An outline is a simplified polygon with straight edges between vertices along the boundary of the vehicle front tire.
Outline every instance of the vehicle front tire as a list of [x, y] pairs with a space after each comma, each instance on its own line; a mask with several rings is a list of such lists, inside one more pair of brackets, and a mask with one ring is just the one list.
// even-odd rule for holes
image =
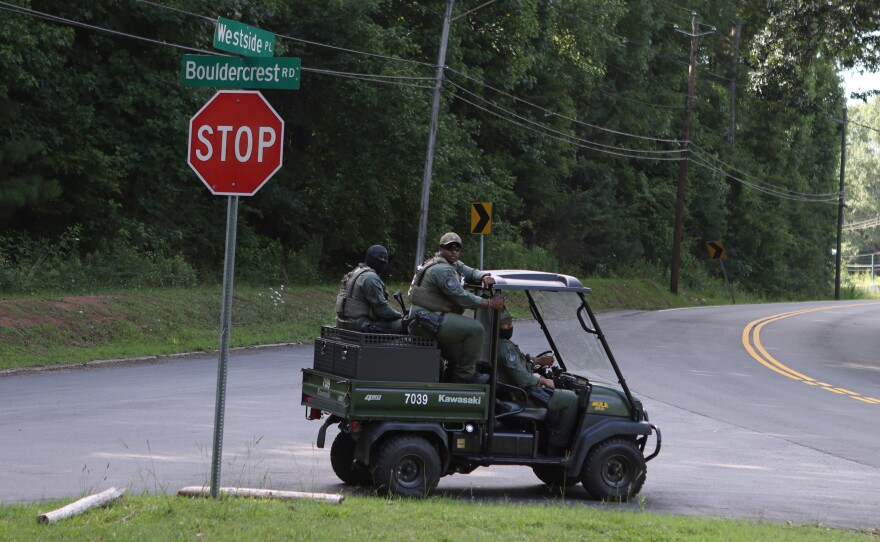
[[355, 443], [349, 432], [339, 432], [331, 446], [330, 455], [331, 465], [335, 474], [345, 484], [361, 486], [370, 485], [372, 481], [371, 473], [367, 467], [355, 461], [354, 457]]
[[435, 447], [425, 438], [413, 435], [401, 435], [392, 437], [381, 444], [376, 451], [373, 474], [373, 485], [378, 492], [388, 492], [401, 496], [419, 498], [426, 497], [436, 486], [439, 481], [441, 464], [439, 455]]
[[622, 439], [609, 439], [595, 446], [589, 454], [581, 474], [581, 481], [588, 494], [594, 499], [604, 501], [627, 501], [636, 496], [642, 487], [646, 478], [646, 465], [643, 455], [634, 442]]

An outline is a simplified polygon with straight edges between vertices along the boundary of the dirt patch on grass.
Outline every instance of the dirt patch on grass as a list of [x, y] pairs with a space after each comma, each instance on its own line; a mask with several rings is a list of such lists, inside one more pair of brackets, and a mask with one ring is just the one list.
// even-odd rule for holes
[[0, 300], [0, 326], [16, 330], [23, 330], [49, 324], [58, 327], [63, 327], [72, 320], [89, 319], [93, 321], [99, 321], [107, 318], [110, 303], [122, 296], [98, 295], [85, 295], [83, 296], [68, 296], [56, 299], [26, 299]]

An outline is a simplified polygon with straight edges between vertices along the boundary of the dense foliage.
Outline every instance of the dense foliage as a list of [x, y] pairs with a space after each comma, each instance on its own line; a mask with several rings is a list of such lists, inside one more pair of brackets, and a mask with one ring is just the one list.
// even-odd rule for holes
[[[857, 24], [814, 27], [829, 13], [763, 2], [612, 0], [498, 0], [467, 14], [485, 2], [459, 0], [450, 34], [431, 197], [427, 246], [431, 249], [442, 231], [469, 231], [471, 201], [494, 203], [493, 234], [486, 238], [486, 267], [556, 267], [579, 274], [616, 273], [646, 265], [667, 269], [670, 259], [690, 38], [675, 30], [691, 31], [690, 6], [699, 11], [700, 38], [688, 173], [683, 262], [686, 278], [718, 269], [706, 256], [705, 241], [724, 240], [732, 279], [759, 292], [827, 293], [832, 282], [842, 93], [835, 63], [875, 65], [876, 59], [857, 50], [866, 30], [878, 28], [872, 2], [853, 2]], [[222, 274], [226, 200], [209, 194], [185, 163], [188, 120], [214, 92], [179, 86], [182, 47], [212, 51], [213, 22], [219, 15], [277, 33], [277, 54], [302, 58], [302, 89], [262, 91], [286, 122], [284, 167], [256, 196], [242, 200], [236, 267], [240, 280], [300, 284], [330, 279], [360, 260], [366, 246], [383, 242], [393, 253], [392, 280], [408, 276], [415, 258], [424, 159], [444, 0], [260, 0], [102, 0], [98, 1], [16, 0], [14, 4], [69, 21], [48, 20], [0, 5], [0, 235], [0, 289], [78, 288], [116, 282], [142, 284], [216, 282]], [[466, 262], [477, 263], [477, 236], [466, 236]], [[812, 194], [832, 194], [830, 202], [814, 203]]]

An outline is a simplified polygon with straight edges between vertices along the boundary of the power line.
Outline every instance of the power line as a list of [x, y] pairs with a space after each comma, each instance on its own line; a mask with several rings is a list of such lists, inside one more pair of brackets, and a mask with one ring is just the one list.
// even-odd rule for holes
[[[190, 47], [170, 42], [152, 39], [103, 27], [97, 26], [10, 4], [0, 1], [0, 10], [9, 11], [23, 15], [41, 18], [49, 21], [106, 33], [121, 37], [149, 42], [157, 45], [171, 47], [188, 51], [192, 51], [214, 56], [230, 56], [214, 51], [209, 51]], [[301, 71], [353, 79], [357, 79], [368, 82], [373, 82], [418, 88], [433, 88], [428, 86], [397, 82], [397, 80], [433, 80], [433, 77], [400, 76], [337, 71], [306, 67], [301, 67]]]
[[[588, 140], [556, 130], [544, 124], [529, 119], [505, 109], [497, 104], [479, 96], [472, 92], [451, 81], [448, 81], [450, 85], [470, 95], [509, 116], [538, 127], [551, 133], [554, 133], [563, 137], [589, 145], [626, 152], [652, 154], [679, 154], [680, 150], [647, 150], [623, 148], [604, 144]], [[474, 102], [467, 102], [472, 104]]]
[[809, 203], [818, 203], [839, 204], [839, 193], [833, 193], [833, 197], [826, 194], [812, 194], [796, 192], [786, 189], [781, 189], [764, 182], [750, 182], [732, 175], [720, 168], [704, 161], [707, 158], [696, 152], [695, 155], [689, 158], [694, 164], [714, 172], [722, 174], [727, 178], [736, 181], [757, 191], [783, 199], [800, 202]]
[[168, 46], [183, 50], [208, 54], [217, 55], [216, 52], [186, 46], [169, 42], [144, 37], [93, 25], [70, 19], [65, 18], [0, 1], [0, 10], [4, 10], [25, 15], [41, 18], [52, 22], [65, 24], [138, 40], [160, 45], [164, 46]]
[[[279, 33], [275, 33], [276, 36], [284, 39], [309, 45], [327, 48], [334, 50], [378, 58], [415, 64], [432, 68], [436, 68], [436, 65], [430, 63], [399, 57], [368, 52], [321, 43]], [[158, 7], [175, 11], [214, 22], [217, 18], [212, 18], [172, 7], [148, 0], [137, 0], [137, 1]]]
[[459, 95], [453, 95], [453, 98], [464, 102], [474, 107], [508, 122], [515, 125], [538, 134], [544, 136], [583, 148], [596, 151], [602, 153], [620, 156], [630, 158], [635, 158], [647, 160], [667, 161], [680, 160], [679, 156], [670, 158], [639, 155], [611, 151], [600, 148], [594, 147], [587, 143], [579, 142], [576, 138], [562, 134], [562, 136], [536, 130], [526, 125], [487, 108], [481, 106]]
[[463, 77], [475, 83], [514, 100], [520, 102], [536, 109], [548, 115], [554, 115], [559, 117], [588, 127], [622, 136], [658, 142], [673, 143], [678, 144], [681, 142], [676, 139], [667, 139], [655, 137], [645, 136], [623, 132], [595, 125], [573, 118], [555, 112], [508, 93], [451, 68], [445, 68], [450, 72]]
[[753, 183], [765, 187], [770, 190], [795, 196], [801, 197], [820, 198], [833, 197], [836, 201], [840, 195], [839, 191], [815, 194], [795, 191], [785, 188], [781, 188], [756, 178], [715, 157], [697, 145], [692, 143], [692, 147], [704, 160], [717, 162], [731, 171], [736, 172], [744, 177], [751, 179]]

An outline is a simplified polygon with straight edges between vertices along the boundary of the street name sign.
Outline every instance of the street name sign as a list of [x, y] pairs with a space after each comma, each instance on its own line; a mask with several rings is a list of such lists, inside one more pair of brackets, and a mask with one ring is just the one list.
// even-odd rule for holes
[[187, 87], [209, 87], [259, 89], [275, 89], [298, 90], [300, 85], [301, 59], [292, 57], [274, 57], [268, 58], [201, 55], [183, 55], [180, 85]]
[[214, 47], [221, 50], [251, 57], [274, 57], [275, 45], [275, 37], [273, 33], [232, 20], [220, 17], [217, 21], [214, 37]]
[[259, 92], [242, 90], [223, 90], [216, 93], [191, 119], [188, 142], [188, 164], [213, 194], [218, 195], [252, 196], [280, 169], [283, 159], [283, 137], [284, 121]]

